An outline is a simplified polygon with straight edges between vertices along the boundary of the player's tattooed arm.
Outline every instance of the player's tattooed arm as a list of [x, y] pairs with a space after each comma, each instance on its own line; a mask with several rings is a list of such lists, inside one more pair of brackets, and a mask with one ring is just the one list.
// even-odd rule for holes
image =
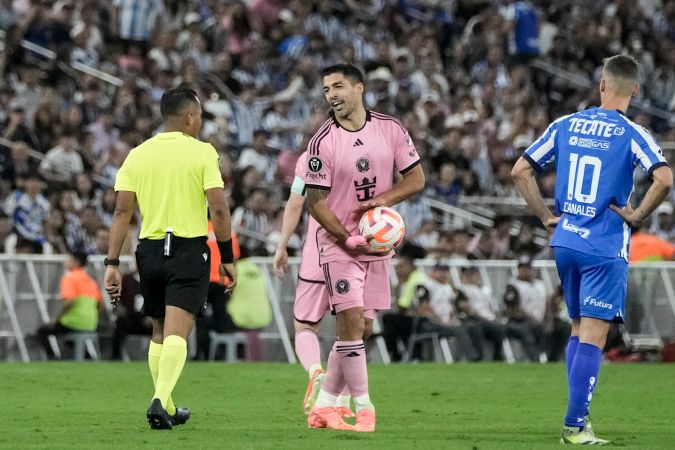
[[326, 202], [326, 200], [330, 191], [325, 189], [313, 188], [308, 186], [306, 192], [306, 200], [308, 209], [310, 213], [315, 220], [332, 235], [338, 239], [340, 243], [344, 243], [350, 235], [346, 229]]

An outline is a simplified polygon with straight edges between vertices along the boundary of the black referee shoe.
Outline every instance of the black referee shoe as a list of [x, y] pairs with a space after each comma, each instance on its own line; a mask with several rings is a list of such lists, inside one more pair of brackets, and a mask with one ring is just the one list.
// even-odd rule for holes
[[171, 425], [174, 426], [185, 424], [189, 420], [191, 416], [191, 410], [188, 408], [180, 408], [176, 407], [176, 413], [169, 417]]
[[160, 430], [166, 429], [171, 430], [172, 428], [171, 418], [166, 411], [162, 406], [159, 399], [155, 398], [152, 402], [150, 406], [147, 411], [147, 420], [150, 425], [151, 429], [155, 429]]

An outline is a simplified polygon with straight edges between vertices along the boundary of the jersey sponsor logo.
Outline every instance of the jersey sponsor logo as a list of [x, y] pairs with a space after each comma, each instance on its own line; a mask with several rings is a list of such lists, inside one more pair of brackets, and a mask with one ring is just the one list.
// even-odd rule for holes
[[306, 171], [305, 177], [306, 179], [310, 179], [315, 181], [318, 180], [326, 180], [327, 176], [324, 174], [319, 173], [315, 173], [308, 171], [307, 173]]
[[313, 157], [309, 159], [308, 163], [308, 167], [310, 171], [315, 173], [320, 171], [322, 169], [323, 165], [322, 161], [317, 157]]
[[358, 139], [354, 142], [353, 147], [362, 146], [365, 144], [359, 139], [361, 138], [356, 138]]
[[562, 225], [563, 230], [572, 232], [577, 234], [583, 239], [587, 239], [591, 233], [590, 229], [582, 227], [579, 227], [573, 224], [569, 223], [569, 221], [565, 218]]
[[574, 117], [570, 119], [568, 131], [584, 135], [590, 135], [600, 137], [610, 138], [613, 136], [622, 136], [625, 132], [625, 127], [619, 127], [614, 123], [598, 120], [591, 120]]
[[586, 148], [602, 150], [609, 150], [610, 146], [610, 142], [588, 138], [580, 138], [576, 136], [570, 136], [569, 141], [568, 141], [570, 145], [575, 146]]
[[611, 310], [613, 309], [613, 305], [611, 303], [607, 303], [601, 300], [592, 298], [593, 297], [588, 296], [584, 299], [583, 304], [584, 306], [587, 305], [601, 308]]
[[412, 138], [411, 137], [408, 133], [406, 136], [406, 139], [408, 146], [413, 146]]
[[354, 183], [357, 193], [357, 199], [362, 202], [372, 199], [374, 196], [376, 185], [376, 176], [371, 180], [365, 176], [361, 181], [355, 180]]
[[345, 279], [340, 279], [335, 283], [336, 291], [340, 294], [345, 294], [349, 291], [350, 287], [350, 283]]
[[360, 157], [356, 162], [356, 167], [359, 172], [364, 173], [362, 172], [367, 172], [370, 168], [370, 161], [365, 157]]

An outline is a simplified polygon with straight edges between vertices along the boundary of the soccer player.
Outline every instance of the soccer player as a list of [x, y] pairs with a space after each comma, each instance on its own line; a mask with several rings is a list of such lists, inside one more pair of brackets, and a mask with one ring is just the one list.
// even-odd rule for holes
[[[321, 362], [320, 343], [317, 335], [319, 331], [321, 321], [326, 312], [331, 309], [322, 269], [319, 263], [319, 254], [317, 246], [316, 235], [319, 225], [313, 217], [309, 216], [306, 235], [302, 251], [302, 257], [296, 289], [294, 306], [295, 350], [298, 358], [310, 377], [309, 383], [303, 403], [304, 412], [308, 415], [315, 402], [325, 377]], [[288, 260], [287, 245], [300, 220], [305, 199], [305, 183], [303, 178], [308, 162], [310, 152], [304, 152], [296, 162], [295, 176], [284, 212], [280, 239], [274, 257], [274, 271], [281, 278], [288, 270]], [[342, 417], [354, 417], [350, 407], [350, 396], [344, 388], [337, 400], [338, 411]]]
[[233, 263], [230, 214], [224, 191], [217, 153], [213, 147], [196, 139], [201, 126], [201, 105], [195, 91], [180, 86], [163, 93], [160, 106], [165, 131], [149, 139], [131, 151], [117, 174], [115, 188], [118, 194], [110, 235], [104, 282], [106, 290], [114, 303], [120, 298], [122, 278], [119, 269], [119, 254], [128, 230], [129, 221], [138, 203], [142, 220], [136, 257], [144, 303], [143, 312], [152, 319], [153, 329], [148, 355], [149, 366], [155, 388], [154, 395], [146, 415], [152, 429], [169, 429], [186, 421], [190, 416], [190, 410], [175, 407], [171, 394], [183, 369], [187, 353], [187, 338], [194, 326], [196, 315], [203, 315], [209, 287], [210, 253], [207, 243], [207, 202], [220, 252], [220, 275], [230, 279], [229, 290], [236, 284], [236, 270]]
[[[424, 176], [416, 150], [406, 129], [394, 118], [365, 109], [363, 102], [364, 84], [362, 71], [350, 64], [337, 64], [322, 70], [324, 96], [332, 110], [331, 116], [308, 143], [308, 159], [303, 178], [306, 184], [308, 210], [321, 226], [316, 233], [320, 261], [330, 298], [331, 309], [336, 313], [337, 339], [329, 356], [326, 377], [307, 422], [310, 427], [322, 427], [370, 432], [375, 430], [375, 409], [369, 397], [365, 347], [363, 340], [364, 330], [371, 325], [378, 311], [390, 308], [390, 292], [389, 277], [391, 256], [387, 251], [373, 249], [358, 231], [358, 222], [364, 211], [377, 206], [392, 206], [422, 190], [424, 186]], [[354, 401], [357, 419], [355, 427], [345, 423], [335, 409], [343, 378]], [[393, 187], [394, 169], [403, 175], [401, 181]]]
[[[599, 87], [601, 102], [600, 106], [563, 117], [553, 122], [514, 165], [512, 175], [518, 188], [530, 207], [548, 229], [555, 230], [551, 241], [558, 271], [572, 324], [572, 331], [567, 350], [567, 364], [569, 393], [568, 406], [562, 430], [561, 443], [588, 445], [602, 445], [609, 442], [595, 436], [589, 420], [588, 409], [597, 383], [603, 348], [611, 322], [623, 323], [627, 284], [630, 229], [642, 223], [667, 195], [672, 187], [672, 175], [654, 138], [642, 127], [625, 117], [632, 96], [640, 89], [637, 82], [638, 65], [633, 57], [618, 54], [605, 60]], [[542, 200], [534, 175], [555, 160], [557, 172], [555, 206], [560, 216], [552, 214]], [[633, 170], [638, 165], [652, 177], [653, 182], [637, 208], [633, 209], [629, 201], [633, 188]]]

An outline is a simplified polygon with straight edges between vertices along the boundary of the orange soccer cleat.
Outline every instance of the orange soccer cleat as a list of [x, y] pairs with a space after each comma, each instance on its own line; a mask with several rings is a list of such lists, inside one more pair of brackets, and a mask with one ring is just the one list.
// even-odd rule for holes
[[356, 413], [356, 423], [354, 427], [354, 431], [361, 432], [374, 432], [375, 428], [376, 420], [375, 411], [370, 409], [362, 409]]
[[345, 422], [342, 417], [334, 407], [319, 408], [313, 407], [308, 417], [308, 427], [313, 428], [324, 428], [349, 431], [354, 431], [355, 427]]
[[353, 411], [348, 407], [342, 406], [338, 406], [340, 407], [336, 407], [336, 410], [341, 417], [346, 418], [351, 418], [355, 417], [355, 415]]
[[309, 414], [312, 409], [321, 389], [323, 383], [326, 375], [323, 369], [317, 369], [312, 375], [309, 382], [307, 390], [306, 395], [303, 402], [303, 409], [305, 414]]

